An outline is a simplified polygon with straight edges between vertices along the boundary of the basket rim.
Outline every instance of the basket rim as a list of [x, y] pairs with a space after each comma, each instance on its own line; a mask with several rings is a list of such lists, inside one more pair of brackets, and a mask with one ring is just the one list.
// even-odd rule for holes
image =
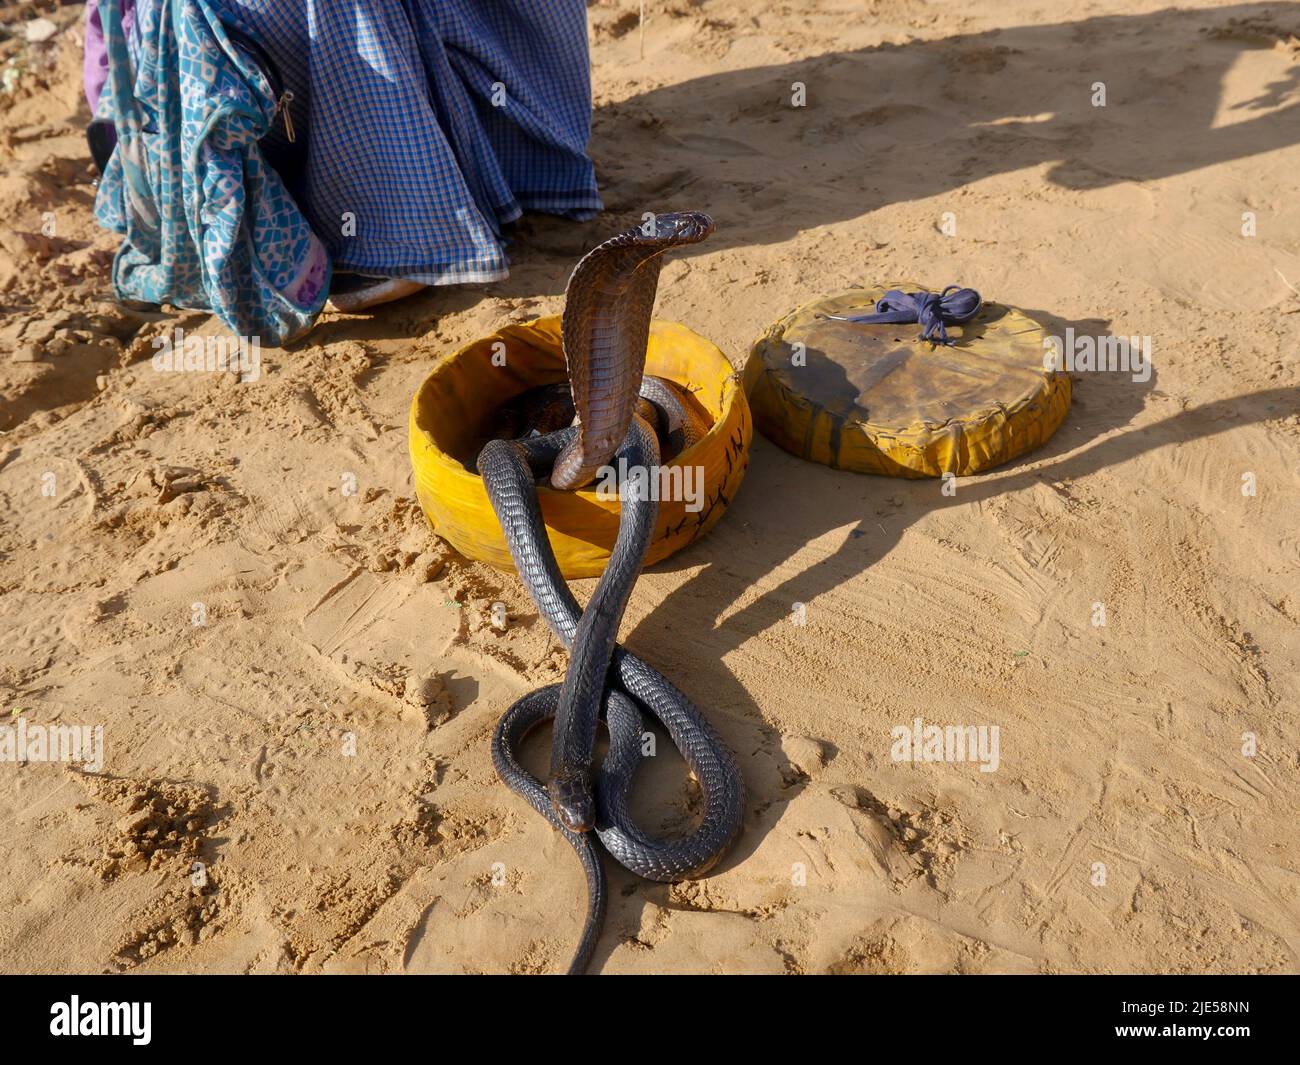
[[[421, 398], [432, 383], [475, 347], [494, 338], [507, 339], [511, 333], [540, 329], [553, 330], [557, 342], [560, 335], [560, 314], [539, 316], [522, 322], [511, 323], [466, 343], [440, 358], [421, 382], [414, 395], [409, 410], [409, 423], [412, 436], [421, 443], [421, 461], [437, 466], [441, 474], [471, 482], [481, 482], [481, 476], [468, 470], [463, 464], [440, 447], [429, 430], [420, 421]], [[741, 373], [714, 342], [682, 323], [667, 319], [652, 318], [650, 329], [668, 327], [686, 332], [706, 347], [710, 358], [716, 357], [719, 368], [726, 366], [729, 372], [722, 385], [722, 392], [713, 424], [700, 440], [662, 465], [668, 467], [687, 465], [691, 456], [706, 449], [721, 435], [733, 412], [738, 396], [744, 396]], [[539, 496], [555, 493], [597, 500], [597, 488], [590, 486], [575, 490], [561, 490], [539, 485], [537, 491]], [[674, 381], [684, 387], [686, 382]]]

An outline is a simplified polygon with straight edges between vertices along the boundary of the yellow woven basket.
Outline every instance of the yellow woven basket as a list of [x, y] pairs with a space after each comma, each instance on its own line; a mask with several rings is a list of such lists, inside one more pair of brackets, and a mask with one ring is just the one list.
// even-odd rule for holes
[[1068, 413], [1072, 388], [1068, 374], [1044, 369], [1044, 327], [1016, 309], [988, 301], [972, 321], [947, 327], [957, 344], [938, 348], [920, 340], [918, 325], [851, 324], [824, 317], [869, 312], [888, 289], [915, 291], [924, 286], [903, 281], [843, 292], [801, 306], [772, 325], [754, 344], [745, 371], [746, 391], [758, 430], [784, 449], [809, 460], [840, 469], [907, 478], [973, 474], [1015, 458], [1047, 441]]
[[[441, 360], [420, 386], [410, 408], [408, 441], [418, 500], [434, 531], [465, 556], [511, 571], [514, 567], [481, 478], [465, 469], [491, 434], [499, 407], [525, 390], [566, 379], [558, 315], [502, 328]], [[669, 466], [695, 467], [702, 484], [702, 507], [694, 511], [680, 493], [659, 502], [658, 520], [646, 563], [659, 562], [705, 533], [720, 519], [739, 487], [747, 465], [753, 426], [739, 377], [718, 347], [679, 323], [656, 320], [651, 325], [645, 373], [671, 380], [687, 388], [715, 423], [702, 441], [676, 457]], [[617, 534], [620, 504], [617, 498], [601, 499], [595, 490], [561, 491], [539, 488], [539, 502], [551, 544], [565, 578], [596, 576], [603, 571]]]

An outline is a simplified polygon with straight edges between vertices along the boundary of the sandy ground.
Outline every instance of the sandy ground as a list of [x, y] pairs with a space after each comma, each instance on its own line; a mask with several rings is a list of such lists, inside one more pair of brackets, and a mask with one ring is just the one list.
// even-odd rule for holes
[[[173, 326], [219, 332], [206, 315], [133, 315], [107, 304], [113, 238], [93, 227], [75, 6], [53, 12], [64, 31], [46, 46], [0, 41], [23, 68], [0, 105], [0, 692], [10, 721], [104, 726], [103, 773], [0, 762], [0, 968], [10, 971], [554, 971], [566, 963], [580, 923], [581, 871], [565, 843], [493, 777], [487, 746], [495, 720], [515, 696], [560, 676], [565, 660], [510, 575], [467, 562], [433, 539], [414, 503], [405, 439], [407, 403], [435, 359], [504, 322], [559, 310], [566, 276], [581, 251], [654, 209], [704, 208], [718, 219], [716, 238], [665, 267], [658, 312], [710, 335], [739, 365], [768, 321], [816, 295], [892, 276], [970, 285], [1061, 330], [1152, 337], [1154, 377], [1077, 372], [1073, 411], [1046, 449], [942, 495], [939, 484], [863, 477], [808, 465], [756, 438], [745, 485], [717, 530], [639, 581], [622, 637], [693, 696], [738, 754], [751, 796], [743, 837], [716, 874], [698, 882], [650, 885], [611, 865], [613, 903], [596, 962], [606, 972], [1296, 972], [1300, 967], [1297, 699], [1300, 694], [1297, 347], [1300, 336], [1300, 11], [1282, 4], [1165, 8], [1139, 0], [651, 2], [642, 60], [634, 3], [602, 0], [590, 6], [596, 103], [592, 144], [609, 210], [590, 225], [529, 218], [520, 227], [508, 282], [434, 292], [364, 318], [329, 315], [293, 350], [265, 352], [262, 379], [153, 372], [150, 339]], [[891, 728], [923, 722], [999, 726], [999, 768], [891, 760]], [[681, 824], [691, 804], [668, 757], [650, 771], [640, 810], [648, 826]], [[7, 35], [51, 4], [2, 7]], [[505, 635], [488, 624], [498, 598], [513, 616]], [[806, 85], [806, 107], [789, 106], [793, 82]]]

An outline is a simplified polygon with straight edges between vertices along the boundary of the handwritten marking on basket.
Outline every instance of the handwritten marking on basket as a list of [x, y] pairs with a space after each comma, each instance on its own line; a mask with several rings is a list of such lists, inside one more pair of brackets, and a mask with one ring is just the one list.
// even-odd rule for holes
[[[696, 514], [692, 539], [698, 536], [709, 526], [714, 509], [718, 504], [729, 505], [729, 498], [727, 494], [747, 469], [748, 457], [744, 450], [744, 428], [742, 423], [729, 438], [729, 445], [725, 455], [727, 467], [715, 496], [707, 502], [707, 506]], [[675, 526], [668, 526], [656, 540], [665, 540], [676, 536], [685, 528], [690, 518], [685, 515]], [[738, 456], [742, 459], [737, 466], [733, 459]]]

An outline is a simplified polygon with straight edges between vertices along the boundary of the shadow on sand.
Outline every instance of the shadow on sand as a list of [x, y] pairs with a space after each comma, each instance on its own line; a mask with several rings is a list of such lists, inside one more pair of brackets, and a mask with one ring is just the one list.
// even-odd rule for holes
[[[1300, 64], [1258, 97], [1231, 105], [1240, 120], [1216, 127], [1226, 73], [1245, 51], [1274, 47], [1286, 34], [1277, 29], [1275, 6], [1247, 4], [1204, 11], [1165, 11], [996, 30], [818, 56], [785, 64], [718, 73], [650, 91], [597, 109], [592, 144], [608, 208], [605, 216], [581, 225], [538, 216], [517, 225], [511, 278], [485, 290], [493, 296], [519, 299], [561, 293], [575, 259], [607, 235], [640, 220], [642, 210], [702, 209], [716, 216], [718, 232], [697, 254], [787, 241], [805, 230], [859, 217], [890, 204], [934, 196], [1012, 170], [1046, 166], [1046, 180], [1063, 189], [1088, 189], [1163, 178], [1279, 149], [1300, 140], [1300, 103], [1278, 107], [1300, 89]], [[909, 522], [895, 520], [887, 533], [870, 517], [883, 496], [904, 493], [910, 521], [948, 502], [930, 482], [903, 482], [843, 473], [801, 461], [756, 438], [745, 485], [722, 524], [707, 538], [655, 568], [658, 573], [704, 565], [625, 636], [627, 646], [661, 668], [697, 699], [746, 766], [756, 736], [780, 759], [780, 738], [724, 661], [750, 638], [788, 620], [793, 602], [809, 603], [866, 570], [892, 550]], [[1095, 374], [1076, 390], [1072, 411], [1049, 445], [1017, 463], [961, 482], [955, 502], [964, 505], [1045, 483], [1081, 478], [1151, 451], [1247, 426], [1295, 409], [1292, 390], [1274, 389], [1208, 403], [1138, 429], [1126, 429], [1156, 391], [1155, 378], [1139, 386], [1126, 376]], [[313, 344], [421, 334], [441, 315], [464, 311], [480, 301], [485, 289], [461, 288], [424, 294], [371, 318], [326, 322], [310, 338]], [[852, 526], [840, 548], [732, 613], [745, 588], [827, 532]], [[736, 533], [774, 491], [791, 493], [780, 542], [760, 542]], [[1107, 334], [1107, 320], [1065, 321], [1045, 311], [1023, 308], [1053, 333]], [[785, 806], [801, 785], [765, 794], [749, 779], [751, 810]], [[673, 647], [689, 639], [695, 675], [676, 675]], [[723, 862], [740, 863], [762, 840], [750, 830]], [[807, 107], [789, 106], [794, 82], [806, 85]], [[631, 878], [614, 869], [614, 894], [633, 892]], [[1107, 108], [1091, 105], [1096, 82], [1106, 84]], [[594, 963], [599, 967], [614, 945], [608, 936]], [[1027, 99], [1025, 84], [1049, 89]], [[735, 596], [700, 593], [734, 587]], [[798, 505], [804, 491], [818, 506]]]

